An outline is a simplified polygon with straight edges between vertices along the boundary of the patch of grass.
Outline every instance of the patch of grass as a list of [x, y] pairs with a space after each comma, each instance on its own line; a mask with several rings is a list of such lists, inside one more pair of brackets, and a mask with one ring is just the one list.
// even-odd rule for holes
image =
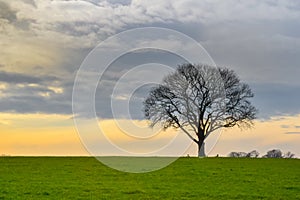
[[300, 199], [300, 160], [296, 159], [258, 159], [210, 158], [201, 159], [195, 158], [181, 158], [167, 167], [158, 171], [148, 173], [134, 174], [116, 171], [105, 166], [92, 157], [0, 157], [0, 199], [120, 199], [238, 199]]

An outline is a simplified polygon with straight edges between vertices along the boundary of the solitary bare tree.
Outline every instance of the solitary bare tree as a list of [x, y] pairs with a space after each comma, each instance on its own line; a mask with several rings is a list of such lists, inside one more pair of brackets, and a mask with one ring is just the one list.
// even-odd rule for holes
[[161, 124], [165, 130], [170, 127], [179, 128], [193, 141], [198, 145], [198, 157], [205, 156], [204, 145], [205, 139], [213, 132], [218, 129], [223, 127], [228, 128], [236, 125], [240, 127], [251, 127], [252, 121], [255, 117], [257, 111], [255, 107], [251, 105], [249, 99], [254, 96], [251, 90], [247, 84], [241, 83], [234, 71], [224, 68], [220, 68], [203, 65], [182, 64], [177, 69], [177, 70], [164, 78], [161, 84], [151, 90], [144, 102], [144, 112], [146, 119], [151, 120], [151, 126]]

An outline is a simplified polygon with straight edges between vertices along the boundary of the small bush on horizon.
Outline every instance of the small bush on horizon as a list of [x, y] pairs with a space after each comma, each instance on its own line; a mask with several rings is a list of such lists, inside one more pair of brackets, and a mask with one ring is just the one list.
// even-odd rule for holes
[[[295, 154], [289, 151], [287, 153], [283, 153], [280, 149], [274, 149], [269, 151], [268, 151], [266, 155], [265, 155], [260, 158], [296, 158]], [[252, 151], [248, 153], [242, 152], [233, 152], [229, 153], [228, 157], [239, 158], [245, 157], [252, 158], [258, 158], [259, 154], [259, 152], [255, 150]]]

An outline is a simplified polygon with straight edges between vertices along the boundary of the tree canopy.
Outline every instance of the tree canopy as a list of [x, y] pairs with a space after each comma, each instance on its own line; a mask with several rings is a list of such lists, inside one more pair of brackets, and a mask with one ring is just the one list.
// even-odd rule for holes
[[170, 127], [179, 128], [198, 145], [198, 156], [204, 156], [204, 147], [203, 142], [212, 132], [220, 128], [227, 128], [235, 126], [244, 127], [251, 127], [253, 118], [255, 119], [257, 111], [255, 107], [251, 104], [250, 100], [254, 95], [250, 88], [246, 83], [242, 83], [234, 71], [227, 68], [214, 67], [206, 65], [183, 64], [178, 66], [176, 71], [166, 76], [163, 80], [161, 84], [153, 88], [144, 102], [144, 112], [146, 119], [151, 120], [151, 126], [158, 124], [162, 125], [166, 129]]

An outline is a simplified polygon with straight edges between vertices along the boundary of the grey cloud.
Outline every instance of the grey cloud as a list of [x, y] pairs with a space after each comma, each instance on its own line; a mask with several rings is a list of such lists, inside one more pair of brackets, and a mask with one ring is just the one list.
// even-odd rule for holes
[[258, 21], [252, 22], [246, 21], [243, 23], [236, 21], [229, 23], [210, 25], [205, 25], [201, 37], [199, 39], [215, 61], [217, 65], [226, 66], [235, 70], [244, 82], [249, 83], [253, 90], [255, 95], [254, 100], [254, 104], [259, 108], [259, 117], [264, 118], [270, 118], [271, 116], [294, 115], [300, 113], [300, 93], [299, 95], [300, 85], [299, 77], [300, 71], [299, 67], [300, 59], [300, 35], [296, 34], [299, 31], [296, 24], [300, 23], [292, 20], [274, 21]]
[[32, 19], [18, 19], [17, 14], [18, 11], [11, 8], [10, 5], [5, 2], [1, 1], [0, 2], [0, 18], [8, 20], [9, 22], [10, 23], [16, 27], [23, 30], [27, 30], [27, 32], [30, 28], [30, 24], [34, 22], [36, 20]]
[[[234, 64], [241, 64], [244, 55], [248, 55], [252, 56], [248, 65], [256, 65], [255, 60], [262, 59], [264, 53], [277, 46], [289, 42], [279, 38], [275, 38], [272, 42], [270, 35], [280, 34], [288, 36], [297, 35], [296, 32], [299, 22], [298, 18], [289, 19], [293, 16], [300, 15], [298, 11], [293, 15], [288, 14], [287, 9], [291, 9], [294, 1], [287, 1], [280, 4], [276, 2], [269, 5], [268, 1], [256, 2], [249, 4], [245, 2], [235, 2], [225, 3], [216, 1], [208, 3], [193, 1], [180, 1], [176, 2], [160, 1], [154, 2], [138, 1], [122, 4], [116, 4], [116, 1], [110, 1], [103, 3], [103, 1], [90, 1], [98, 6], [87, 6], [84, 12], [76, 13], [79, 12], [70, 6], [66, 7], [66, 16], [68, 16], [68, 12], [73, 13], [74, 18], [58, 19], [48, 22], [50, 30], [61, 33], [67, 37], [70, 36], [74, 39], [79, 38], [97, 42], [121, 30], [131, 27], [161, 23], [162, 26], [168, 26], [173, 27], [178, 30], [186, 31], [192, 35], [207, 43], [207, 47], [222, 63], [224, 59], [230, 60], [230, 53], [243, 54], [234, 56], [233, 59], [237, 59]], [[257, 14], [255, 8], [261, 6], [266, 9], [270, 6], [275, 7], [275, 15], [267, 15], [261, 11]], [[239, 15], [235, 15], [234, 7], [239, 7], [241, 11]], [[72, 5], [75, 9], [79, 2], [73, 1], [67, 4]], [[233, 3], [241, 6], [234, 6], [226, 5]], [[290, 61], [286, 57], [280, 60]], [[99, 10], [95, 9], [102, 3]], [[64, 12], [59, 9], [56, 12]], [[290, 21], [294, 21], [294, 23], [286, 23]], [[96, 43], [90, 42], [90, 46]], [[56, 2], [55, 6], [61, 5]], [[90, 16], [88, 10], [92, 11]], [[72, 45], [77, 44], [77, 42], [73, 42]], [[200, 10], [195, 13], [195, 9]], [[266, 46], [262, 48], [260, 44]], [[278, 20], [279, 15], [282, 19]], [[269, 41], [271, 44], [265, 43]], [[296, 47], [292, 49], [300, 49]], [[281, 25], [276, 24], [281, 22]], [[204, 9], [207, 7], [211, 9]], [[182, 28], [185, 26], [189, 28]], [[270, 61], [273, 59], [266, 59]], [[265, 38], [260, 36], [266, 36]], [[83, 44], [88, 45], [88, 43]]]
[[20, 0], [27, 4], [34, 6], [33, 7], [37, 8], [37, 6], [35, 2], [35, 0]]
[[110, 0], [106, 1], [100, 0], [83, 0], [90, 3], [96, 6], [100, 6], [104, 4], [102, 3], [108, 3], [114, 5], [121, 5], [125, 6], [126, 5], [130, 5], [131, 1], [132, 0]]
[[0, 110], [2, 112], [7, 112], [28, 113], [53, 113], [66, 114], [70, 114], [71, 112], [71, 104], [67, 102], [55, 101], [50, 101], [46, 98], [41, 97], [37, 96], [28, 96], [22, 95], [24, 96], [11, 96], [7, 98], [2, 98], [0, 101], [1, 105]]
[[77, 21], [73, 22], [59, 22], [54, 24], [55, 29], [57, 32], [61, 32], [66, 34], [68, 35], [80, 37], [78, 36], [84, 36], [93, 33], [99, 33], [101, 28], [101, 26], [95, 22], [93, 23], [88, 23], [84, 21]]
[[22, 74], [18, 73], [12, 73], [1, 71], [0, 72], [0, 80], [1, 82], [14, 83], [40, 83], [42, 80], [40, 78], [32, 76]]
[[21, 83], [39, 83], [53, 81], [58, 79], [57, 77], [51, 76], [47, 76], [39, 77], [23, 74], [19, 73], [15, 73], [11, 72], [0, 71], [0, 80], [1, 82], [12, 83], [16, 83], [14, 84]]
[[300, 134], [300, 132], [285, 132], [285, 134]]
[[[62, 41], [62, 45], [79, 50], [68, 58], [73, 61], [61, 64], [59, 70], [64, 70], [71, 73], [66, 80], [61, 80], [54, 77], [41, 77], [0, 71], [0, 81], [12, 84], [23, 83], [40, 83], [41, 88], [10, 89], [11, 102], [7, 97], [4, 109], [9, 110], [17, 110], [21, 112], [27, 109], [21, 107], [27, 105], [20, 96], [16, 97], [18, 93], [28, 100], [27, 112], [52, 112], [56, 111], [60, 112], [71, 113], [72, 81], [73, 72], [78, 68], [83, 58], [96, 43], [115, 33], [129, 28], [156, 25], [181, 31], [201, 42], [211, 55], [218, 65], [231, 67], [239, 74], [242, 80], [251, 84], [255, 94], [254, 101], [260, 111], [260, 117], [267, 118], [274, 115], [291, 114], [296, 114], [300, 112], [300, 98], [297, 91], [300, 90], [299, 74], [300, 52], [300, 9], [300, 1], [229, 1], [165, 1], [128, 1], [115, 0], [109, 1], [96, 0], [82, 1], [41, 1], [23, 0], [27, 4], [33, 5], [37, 10], [32, 15], [21, 8], [12, 8], [7, 5], [12, 1], [0, 1], [1, 16], [18, 28], [29, 31], [30, 35], [36, 35], [33, 39], [40, 38], [53, 39]], [[154, 57], [141, 53], [133, 58], [128, 56], [121, 59], [105, 76], [107, 83], [96, 93], [96, 108], [98, 116], [105, 117], [111, 117], [110, 104], [110, 96], [113, 85], [112, 81], [116, 80], [131, 67], [136, 65], [155, 61]], [[50, 92], [45, 85], [54, 81], [59, 81], [58, 86], [64, 88], [64, 94], [51, 94], [50, 98], [38, 97], [37, 92]], [[157, 56], [157, 62], [173, 66], [181, 61], [162, 54]], [[139, 99], [143, 96], [145, 92], [138, 91], [131, 104], [132, 113], [140, 109]], [[17, 11], [23, 14], [17, 16]], [[22, 15], [22, 20], [16, 17]]]
[[[53, 76], [34, 76], [17, 73], [8, 72], [0, 71], [0, 81], [6, 83], [6, 87], [1, 92], [0, 104], [1, 106], [0, 111], [5, 112], [30, 113], [49, 113], [72, 114], [72, 82], [70, 82], [70, 77], [66, 77], [63, 79]], [[54, 88], [61, 88], [64, 90], [57, 93]]]
[[298, 66], [300, 61], [299, 55], [300, 53], [300, 39], [283, 35], [283, 33], [277, 29], [283, 29], [283, 25], [276, 22], [267, 22], [273, 26], [279, 26], [270, 30], [266, 25], [264, 29], [259, 25], [248, 23], [243, 24], [237, 23], [231, 28], [227, 28], [226, 24], [210, 27], [206, 27], [206, 36], [204, 46], [206, 48], [218, 65], [223, 65], [232, 67], [238, 72], [245, 81], [256, 82], [263, 82], [270, 83], [274, 82], [278, 83], [295, 84], [300, 84], [298, 76], [300, 70]]
[[32, 23], [35, 23], [35, 20], [27, 19], [20, 19], [16, 21], [13, 23], [14, 26], [20, 29], [27, 31], [29, 31]]
[[[141, 52], [137, 51], [126, 54], [120, 57], [113, 63], [107, 69], [102, 76], [100, 83], [97, 88], [95, 99], [96, 101], [96, 108], [97, 116], [104, 118], [111, 118], [112, 116], [111, 104], [112, 100], [112, 94], [117, 83], [121, 77], [132, 69], [143, 64], [150, 63], [158, 63], [175, 68], [180, 64], [187, 62], [178, 56], [167, 52], [154, 50], [150, 50], [148, 51], [143, 51]], [[134, 119], [142, 119], [143, 117], [141, 111], [143, 107], [142, 103], [148, 92], [151, 86], [145, 86], [136, 90], [132, 97], [129, 92], [135, 83], [139, 78], [134, 78], [134, 74], [131, 81], [129, 80], [120, 86], [123, 88], [122, 93], [131, 98], [128, 105], [130, 113]], [[126, 114], [127, 110], [124, 110], [124, 108], [117, 108], [119, 111], [119, 116], [115, 117], [120, 118]], [[147, 69], [149, 70], [148, 74], [162, 73], [163, 71], [152, 72], [150, 67]], [[118, 105], [118, 99], [115, 104]]]
[[0, 18], [8, 20], [10, 22], [14, 22], [17, 18], [16, 14], [17, 12], [11, 9], [11, 7], [6, 2], [0, 1]]
[[[40, 10], [41, 16], [29, 14], [20, 9], [23, 18], [17, 23], [19, 28], [30, 29], [30, 23], [35, 24], [31, 30], [37, 35], [43, 36], [55, 33], [55, 35], [65, 39], [70, 47], [78, 48], [77, 43], [81, 42], [90, 47], [96, 43], [116, 33], [129, 27], [142, 26], [156, 23], [171, 24], [181, 23], [184, 24], [194, 23], [194, 26], [200, 24], [223, 24], [227, 21], [227, 26], [234, 22], [252, 22], [257, 23], [253, 20], [271, 20], [298, 19], [300, 16], [299, 10], [293, 8], [300, 5], [294, 1], [273, 2], [271, 5], [268, 1], [252, 1], [249, 3], [246, 1], [232, 1], [228, 2], [220, 1], [213, 1], [209, 2], [201, 1], [188, 1], [184, 0], [176, 1], [167, 0], [163, 1], [158, 0], [150, 1], [145, 1], [129, 0], [123, 1], [119, 0], [103, 1], [98, 0], [78, 1], [39, 1], [35, 3], [33, 0], [22, 0], [26, 3], [33, 5], [38, 4], [37, 9], [51, 8], [50, 9]], [[273, 12], [268, 14], [268, 9]], [[10, 18], [16, 15], [12, 14]], [[40, 34], [44, 32], [48, 34]]]
[[261, 118], [269, 118], [273, 116], [277, 116], [296, 115], [300, 113], [300, 94], [296, 91], [300, 91], [300, 86], [294, 86], [282, 84], [274, 83], [272, 84], [251, 84], [251, 86], [255, 95], [253, 100], [253, 104], [258, 108], [259, 112], [258, 116]]
[[[187, 62], [180, 57], [171, 53], [155, 50], [146, 50], [142, 51], [136, 51], [128, 53], [120, 57], [109, 66], [108, 67], [103, 74], [97, 74], [97, 67], [91, 72], [86, 72], [87, 77], [79, 81], [80, 84], [79, 89], [81, 90], [79, 99], [82, 99], [78, 108], [78, 115], [86, 117], [93, 117], [94, 112], [84, 108], [90, 106], [90, 101], [85, 99], [88, 94], [85, 93], [97, 86], [96, 94], [94, 98], [96, 103], [95, 107], [97, 116], [101, 118], [111, 118], [113, 117], [111, 108], [112, 94], [117, 83], [121, 77], [131, 70], [138, 66], [149, 63], [158, 63], [175, 68], [179, 64]], [[145, 98], [150, 87], [143, 87], [143, 89], [138, 89], [132, 96], [128, 105], [133, 118], [138, 119], [144, 118], [141, 114], [143, 97]], [[130, 96], [130, 91], [136, 83], [136, 81], [141, 81], [140, 76], [133, 74], [129, 80], [123, 80], [126, 81], [121, 83], [122, 91], [126, 96]], [[152, 71], [150, 65], [143, 74], [149, 74], [161, 73], [164, 71]], [[98, 59], [93, 61], [89, 62], [91, 66], [97, 66], [101, 63]], [[97, 80], [93, 82], [95, 76], [101, 78], [99, 84], [97, 85]], [[123, 116], [124, 112], [122, 111], [117, 117], [119, 118]], [[71, 83], [68, 83], [68, 87], [72, 87]], [[138, 76], [136, 80], [134, 76]], [[116, 103], [118, 105], [118, 99]]]

